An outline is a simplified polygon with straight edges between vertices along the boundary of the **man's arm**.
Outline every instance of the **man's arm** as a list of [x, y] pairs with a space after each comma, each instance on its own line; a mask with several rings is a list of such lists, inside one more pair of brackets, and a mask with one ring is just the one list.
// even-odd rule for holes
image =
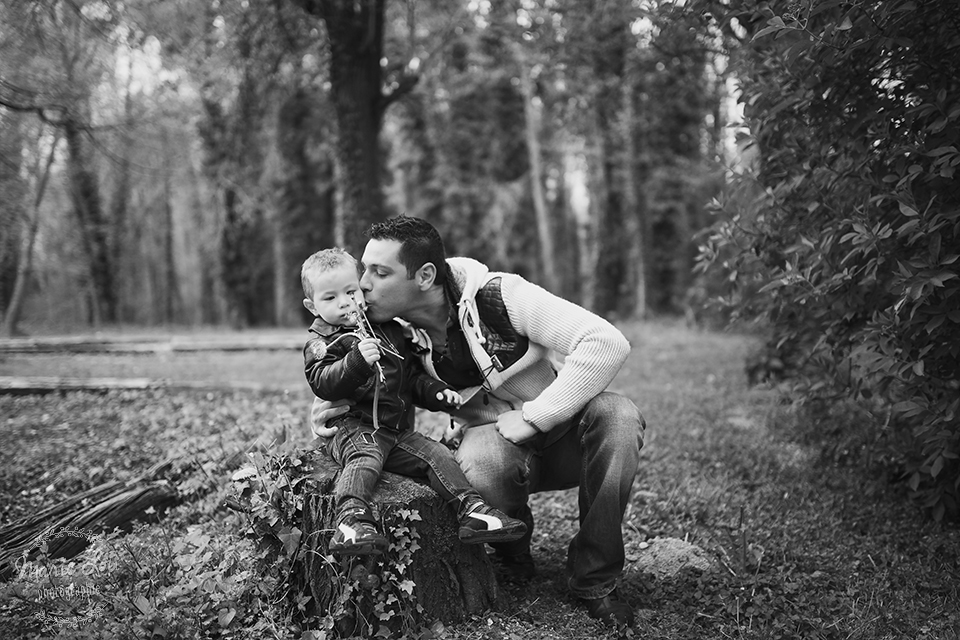
[[522, 418], [538, 431], [548, 431], [558, 424], [570, 418], [590, 400], [607, 388], [621, 368], [630, 350], [629, 343], [620, 331], [605, 319], [514, 274], [504, 274], [501, 283], [501, 294], [509, 317], [515, 329], [534, 342], [566, 355], [565, 363], [555, 380], [533, 401], [525, 402], [522, 408]]

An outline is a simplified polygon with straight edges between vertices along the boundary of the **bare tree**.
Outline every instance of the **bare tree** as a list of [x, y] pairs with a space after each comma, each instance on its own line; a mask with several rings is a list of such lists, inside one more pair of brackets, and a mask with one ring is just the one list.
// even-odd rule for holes
[[105, 71], [103, 46], [110, 44], [106, 36], [118, 18], [111, 4], [101, 2], [91, 9], [92, 3], [55, 1], [36, 2], [4, 3], [4, 28], [2, 42], [4, 54], [14, 53], [0, 77], [0, 105], [10, 110], [34, 114], [43, 122], [58, 129], [66, 142], [69, 191], [79, 228], [81, 243], [86, 253], [91, 287], [91, 307], [94, 323], [116, 321], [118, 308], [110, 240], [110, 227], [103, 208], [100, 187], [92, 162], [90, 102], [93, 89]]
[[520, 86], [524, 101], [524, 106], [527, 149], [530, 167], [530, 177], [540, 250], [540, 258], [544, 287], [553, 292], [560, 292], [559, 276], [554, 260], [555, 251], [547, 206], [543, 186], [543, 166], [540, 139], [540, 114], [535, 102], [534, 84], [531, 77], [530, 66], [522, 41], [513, 43], [513, 50], [519, 70]]
[[385, 74], [382, 62], [384, 56], [385, 0], [370, 0], [362, 2], [351, 0], [291, 0], [309, 14], [321, 18], [326, 26], [332, 101], [337, 125], [336, 132], [335, 154], [342, 207], [337, 213], [342, 223], [344, 244], [357, 246], [368, 222], [385, 217], [384, 200], [381, 188], [381, 159], [379, 145], [379, 135], [385, 110], [392, 102], [411, 90], [419, 76], [405, 65], [393, 65], [386, 72], [395, 74], [396, 79], [385, 92]]
[[59, 133], [55, 132], [49, 143], [49, 149], [44, 160], [41, 147], [46, 134], [45, 127], [41, 126], [37, 128], [34, 162], [29, 175], [32, 189], [30, 201], [24, 208], [24, 217], [15, 280], [12, 294], [3, 317], [3, 322], [0, 328], [0, 335], [11, 337], [17, 333], [17, 327], [22, 310], [25, 293], [31, 273], [35, 242], [40, 220], [40, 209], [46, 189], [60, 139]]

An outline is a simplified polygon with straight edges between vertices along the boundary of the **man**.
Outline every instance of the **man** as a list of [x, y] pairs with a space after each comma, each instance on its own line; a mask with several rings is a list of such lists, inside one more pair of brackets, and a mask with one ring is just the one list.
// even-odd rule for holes
[[[373, 323], [399, 318], [409, 323], [427, 371], [460, 391], [465, 404], [451, 415], [465, 427], [456, 457], [470, 482], [486, 500], [509, 515], [527, 522], [527, 534], [518, 541], [493, 545], [498, 559], [510, 573], [530, 577], [535, 570], [529, 546], [534, 522], [528, 502], [529, 493], [579, 486], [580, 528], [568, 547], [569, 586], [593, 617], [632, 626], [633, 610], [619, 596], [615, 586], [624, 564], [622, 521], [636, 473], [646, 423], [631, 400], [605, 390], [621, 367], [631, 347], [621, 333], [606, 320], [513, 274], [489, 272], [483, 264], [467, 258], [447, 258], [438, 230], [422, 219], [400, 216], [373, 225], [362, 258], [361, 286]], [[321, 425], [346, 410], [317, 399], [313, 407], [314, 434], [328, 437], [335, 432]], [[566, 357], [558, 373], [548, 356], [552, 350]]]

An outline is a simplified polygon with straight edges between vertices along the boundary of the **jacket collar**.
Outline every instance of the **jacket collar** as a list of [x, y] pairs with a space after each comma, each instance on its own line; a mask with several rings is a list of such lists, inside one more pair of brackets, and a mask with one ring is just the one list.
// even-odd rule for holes
[[329, 324], [320, 317], [316, 317], [309, 328], [309, 331], [322, 337], [328, 338], [345, 331], [346, 328], [339, 326]]

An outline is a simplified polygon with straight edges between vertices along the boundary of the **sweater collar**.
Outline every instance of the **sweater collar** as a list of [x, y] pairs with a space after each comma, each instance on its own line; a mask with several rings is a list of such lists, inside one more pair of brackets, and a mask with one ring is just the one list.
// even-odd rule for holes
[[448, 286], [447, 290], [451, 304], [461, 304], [468, 299], [473, 299], [478, 290], [482, 286], [489, 271], [487, 266], [474, 259], [465, 257], [452, 257], [447, 259], [448, 271]]

